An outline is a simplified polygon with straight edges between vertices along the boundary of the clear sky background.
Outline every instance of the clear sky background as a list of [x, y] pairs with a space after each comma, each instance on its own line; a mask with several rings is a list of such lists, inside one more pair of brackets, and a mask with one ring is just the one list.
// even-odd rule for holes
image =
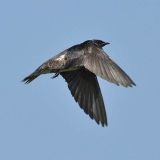
[[[73, 0], [29, 0], [25, 1], [19, 0], [0, 0], [0, 74], [0, 160], [80, 160], [84, 159], [101, 160], [143, 160], [160, 160], [160, 50], [160, 0], [136, 0], [132, 1], [126, 0], [81, 0], [77, 1]], [[99, 81], [105, 102], [109, 126], [104, 128], [99, 126], [82, 111], [72, 97], [65, 81], [60, 76], [52, 81], [51, 75], [41, 76], [29, 85], [25, 85], [20, 81], [46, 60], [67, 48], [88, 39], [95, 39], [97, 38], [112, 43], [103, 49], [136, 81], [137, 87], [129, 88], [118, 87], [99, 78]]]

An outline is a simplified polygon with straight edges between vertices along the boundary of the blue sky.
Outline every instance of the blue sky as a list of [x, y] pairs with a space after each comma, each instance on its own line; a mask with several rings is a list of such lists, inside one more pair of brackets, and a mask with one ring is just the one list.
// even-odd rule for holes
[[[0, 1], [0, 52], [1, 56], [0, 61], [1, 80], [0, 87], [0, 159], [5, 160], [44, 160], [61, 159], [59, 160], [90, 159], [95, 160], [99, 159], [104, 160], [108, 159], [113, 160], [121, 159], [126, 160], [160, 160], [160, 154], [159, 150], [160, 146], [160, 101], [160, 75], [159, 71], [160, 65], [159, 61], [160, 57], [160, 0], [133, 0], [135, 1], [123, 0], [119, 1], [113, 0], [108, 1], [104, 0], [98, 1], [85, 0], [77, 1], [70, 0], [66, 1], [58, 0], [30, 0], [26, 1], [14, 0]], [[128, 88], [118, 87], [99, 78], [99, 81], [105, 102], [109, 126], [105, 128], [100, 127], [86, 115], [84, 113], [75, 102], [70, 93], [64, 80], [60, 77], [52, 80], [50, 75], [41, 76], [29, 85], [24, 85], [21, 80], [47, 59], [55, 55], [59, 52], [73, 45], [92, 38], [97, 38], [112, 43], [103, 49], [133, 78], [137, 85], [135, 88]]]

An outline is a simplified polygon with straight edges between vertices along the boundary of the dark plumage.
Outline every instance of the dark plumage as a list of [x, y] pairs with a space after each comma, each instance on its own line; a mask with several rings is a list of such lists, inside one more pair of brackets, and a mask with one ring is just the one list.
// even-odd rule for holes
[[80, 106], [84, 111], [87, 114], [99, 124], [100, 122], [102, 126], [107, 125], [107, 120], [105, 108], [101, 92], [96, 75], [104, 79], [117, 85], [121, 85], [125, 87], [131, 87], [135, 84], [131, 78], [107, 55], [102, 48], [109, 43], [108, 42], [104, 42], [100, 40], [89, 40], [79, 44], [67, 49], [50, 59], [44, 63], [39, 67], [30, 75], [23, 79], [24, 83], [29, 83], [40, 75], [48, 73], [55, 73], [54, 78], [60, 74], [66, 81], [68, 83], [68, 87], [70, 91], [76, 102], [78, 102]]

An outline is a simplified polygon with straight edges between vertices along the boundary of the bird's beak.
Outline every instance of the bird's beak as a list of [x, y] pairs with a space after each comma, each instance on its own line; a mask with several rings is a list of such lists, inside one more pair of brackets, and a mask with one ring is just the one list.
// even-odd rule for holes
[[104, 46], [107, 45], [111, 44], [108, 42], [104, 42]]
[[105, 45], [111, 44], [108, 42], [104, 42], [102, 45], [103, 48]]

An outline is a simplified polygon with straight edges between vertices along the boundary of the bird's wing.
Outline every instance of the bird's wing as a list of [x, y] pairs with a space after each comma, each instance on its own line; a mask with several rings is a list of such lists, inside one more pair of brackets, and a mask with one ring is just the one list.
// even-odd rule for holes
[[118, 85], [122, 85], [126, 87], [130, 86], [131, 88], [133, 84], [134, 86], [135, 84], [131, 78], [113, 61], [103, 50], [96, 47], [92, 47], [90, 51], [91, 52], [86, 53], [84, 59], [84, 67], [93, 73], [97, 75], [110, 82], [114, 83]]
[[100, 123], [103, 125], [101, 126], [107, 125], [107, 121], [105, 108], [102, 95], [101, 92], [96, 76], [92, 73], [84, 68], [82, 68], [79, 70], [72, 71], [60, 73], [64, 79], [65, 79], [68, 84], [68, 88], [70, 89], [71, 93], [74, 98], [76, 102], [78, 102], [80, 106], [84, 111], [87, 114], [99, 124]]

